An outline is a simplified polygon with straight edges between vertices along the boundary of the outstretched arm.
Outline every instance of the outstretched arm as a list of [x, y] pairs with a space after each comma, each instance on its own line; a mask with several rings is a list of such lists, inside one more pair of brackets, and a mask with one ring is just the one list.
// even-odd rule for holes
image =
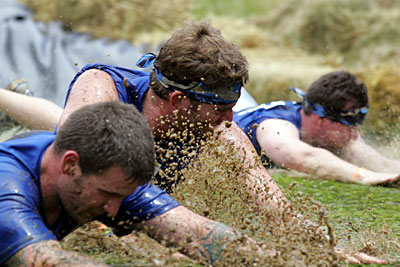
[[390, 159], [386, 157], [370, 146], [363, 140], [361, 136], [357, 136], [359, 137], [353, 142], [342, 152], [341, 157], [351, 162], [356, 165], [361, 166], [379, 172], [383, 172], [400, 173], [400, 160]]
[[47, 240], [34, 243], [29, 245], [20, 250], [14, 255], [6, 262], [6, 266], [107, 266], [107, 265], [94, 259], [79, 253], [70, 251], [63, 250], [59, 242], [54, 240]]
[[371, 185], [379, 184], [383, 183], [394, 182], [400, 179], [397, 174], [376, 172], [359, 167], [361, 166], [354, 165], [342, 159], [325, 149], [314, 147], [300, 140], [298, 129], [292, 124], [284, 120], [272, 119], [262, 121], [257, 130], [257, 140], [261, 147], [272, 161], [278, 165], [287, 168], [310, 174], [320, 179], [331, 179], [346, 182], [350, 182]]
[[164, 244], [179, 247], [188, 256], [195, 259], [206, 259], [209, 263], [213, 263], [220, 259], [223, 247], [226, 243], [239, 237], [240, 235], [232, 229], [225, 225], [206, 218], [197, 214], [182, 206], [179, 206], [142, 224], [143, 230], [151, 236]]
[[45, 99], [21, 94], [0, 88], [0, 110], [4, 112], [15, 120], [31, 129], [38, 130], [48, 130], [53, 131], [58, 124], [61, 125], [72, 112], [85, 105], [99, 102], [117, 100], [119, 99], [114, 83], [110, 75], [103, 71], [95, 69], [91, 69], [83, 73], [76, 81], [72, 88], [64, 110], [55, 104]]
[[62, 108], [51, 102], [42, 98], [34, 97], [17, 93], [6, 89], [0, 89], [0, 109], [19, 123], [26, 126], [31, 129], [36, 130], [48, 130], [53, 131], [55, 128], [62, 114]]

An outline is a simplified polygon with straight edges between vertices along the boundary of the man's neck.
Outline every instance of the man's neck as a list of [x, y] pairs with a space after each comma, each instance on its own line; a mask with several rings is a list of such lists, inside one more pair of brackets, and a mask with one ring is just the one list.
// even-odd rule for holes
[[313, 126], [314, 128], [313, 122], [314, 124], [313, 119], [311, 115], [306, 115], [303, 109], [300, 110], [301, 119], [302, 123], [301, 124], [301, 137], [302, 141], [311, 145], [314, 145], [315, 142], [314, 137], [314, 131]]
[[142, 112], [148, 123], [153, 132], [153, 135], [156, 140], [159, 139], [162, 132], [167, 132], [171, 124], [163, 119], [172, 114], [172, 108], [167, 100], [165, 100], [156, 95], [152, 89], [149, 89], [145, 95], [143, 99], [143, 110]]
[[41, 174], [40, 172], [41, 189], [45, 214], [48, 225], [51, 225], [55, 222], [61, 211], [61, 203], [57, 193], [57, 178], [59, 174], [57, 174], [57, 169], [58, 163], [57, 158], [54, 154], [54, 149], [53, 144], [45, 151], [41, 163]]

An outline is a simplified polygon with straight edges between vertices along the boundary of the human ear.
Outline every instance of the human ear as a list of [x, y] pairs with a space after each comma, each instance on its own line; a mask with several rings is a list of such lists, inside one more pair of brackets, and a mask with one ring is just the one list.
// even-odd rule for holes
[[178, 91], [174, 91], [169, 95], [169, 99], [171, 106], [178, 110], [187, 109], [190, 107], [190, 99], [183, 94], [185, 93]]
[[71, 150], [64, 152], [64, 153], [62, 157], [62, 173], [66, 175], [73, 176], [81, 176], [81, 170], [79, 162], [80, 158], [78, 153], [76, 151]]

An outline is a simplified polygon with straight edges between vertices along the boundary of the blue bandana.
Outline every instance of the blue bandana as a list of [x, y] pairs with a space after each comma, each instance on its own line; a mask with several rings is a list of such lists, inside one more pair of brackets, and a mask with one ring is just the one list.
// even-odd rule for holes
[[[230, 104], [237, 102], [241, 92], [241, 84], [239, 83], [234, 84], [231, 88], [222, 88], [212, 89], [208, 88], [201, 82], [193, 82], [187, 85], [184, 85], [171, 80], [164, 76], [161, 71], [154, 67], [154, 70], [158, 81], [166, 88], [172, 91], [174, 90], [183, 92], [190, 98], [199, 101], [199, 102], [217, 105]], [[136, 65], [141, 68], [146, 68], [150, 66], [154, 63], [156, 59], [156, 55], [152, 53], [149, 53], [142, 56], [138, 61]]]
[[289, 88], [296, 93], [302, 100], [304, 107], [310, 107], [314, 113], [320, 117], [326, 118], [334, 122], [337, 122], [347, 126], [355, 126], [361, 124], [369, 110], [368, 106], [352, 110], [346, 111], [338, 111], [326, 110], [323, 106], [309, 102], [305, 99], [306, 93], [301, 89], [294, 87]]

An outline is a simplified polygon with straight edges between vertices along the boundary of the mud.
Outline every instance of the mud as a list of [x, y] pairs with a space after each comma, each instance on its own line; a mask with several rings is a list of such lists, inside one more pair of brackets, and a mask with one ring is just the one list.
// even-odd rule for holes
[[[248, 192], [242, 174], [247, 172], [243, 159], [232, 144], [227, 144], [218, 138], [211, 138], [202, 146], [197, 160], [190, 163], [187, 168], [179, 171], [183, 176], [181, 181], [174, 189], [173, 196], [183, 205], [198, 213], [211, 219], [219, 221], [231, 227], [239, 230], [246, 235], [256, 240], [256, 243], [249, 242], [245, 236], [233, 241], [224, 248], [223, 257], [214, 265], [219, 266], [337, 266], [346, 264], [338, 260], [333, 250], [336, 244], [377, 256], [384, 256], [389, 259], [388, 251], [394, 251], [399, 244], [393, 233], [388, 228], [375, 232], [368, 229], [358, 228], [359, 233], [343, 232], [337, 235], [328, 218], [326, 210], [323, 205], [300, 192], [292, 196], [293, 209], [287, 209], [282, 215], [256, 206]], [[178, 259], [175, 254], [182, 248], [166, 248], [144, 234], [137, 233], [138, 238], [132, 242], [105, 236], [103, 231], [98, 231], [98, 223], [93, 223], [85, 226], [67, 237], [63, 242], [64, 248], [89, 254], [94, 257], [99, 258], [112, 265], [192, 266], [194, 264], [202, 264], [195, 261]], [[302, 216], [291, 222], [282, 223], [286, 218], [291, 217], [301, 211]], [[269, 190], [266, 186], [261, 184], [257, 190]], [[249, 248], [245, 250], [238, 250], [244, 245]], [[168, 243], [167, 239], [160, 243]], [[292, 184], [289, 188], [296, 186]]]

